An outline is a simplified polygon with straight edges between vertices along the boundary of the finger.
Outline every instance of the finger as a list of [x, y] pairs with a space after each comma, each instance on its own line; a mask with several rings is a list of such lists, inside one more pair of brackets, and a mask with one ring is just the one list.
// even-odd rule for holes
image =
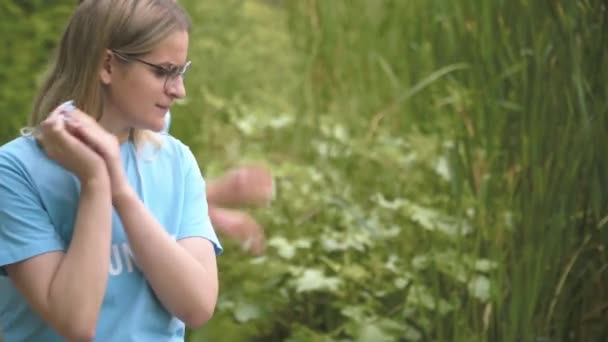
[[59, 105], [55, 110], [61, 114], [68, 114], [76, 109], [75, 105], [74, 107], [74, 102], [73, 100], [69, 100]]
[[91, 161], [94, 159], [103, 160], [99, 153], [90, 146], [85, 143], [81, 140], [71, 134], [67, 130], [63, 130], [63, 131], [59, 133], [61, 141], [62, 152], [71, 156], [76, 155], [80, 158], [86, 158], [86, 160]]
[[217, 231], [224, 235], [241, 243], [243, 249], [253, 254], [260, 255], [264, 250], [265, 240], [263, 227], [250, 215], [242, 211], [215, 207], [211, 206], [209, 209], [209, 213], [212, 224]]
[[64, 128], [62, 120], [59, 120], [56, 115], [51, 115], [40, 124], [39, 129], [40, 134], [39, 135], [41, 141], [47, 144], [56, 142], [58, 137], [58, 133]]
[[51, 128], [51, 130], [53, 133], [51, 136], [52, 139], [58, 143], [64, 146], [68, 146], [76, 144], [77, 145], [85, 145], [73, 136], [67, 131], [67, 124], [62, 120], [56, 120], [56, 121]]
[[64, 115], [68, 114], [75, 109], [74, 104], [73, 106], [73, 101], [66, 101], [58, 106], [48, 115], [46, 120], [50, 120], [53, 121], [64, 116]]
[[69, 120], [63, 115], [69, 111], [75, 109], [71, 101], [67, 101], [60, 105], [51, 112], [33, 131], [35, 137], [42, 142], [46, 139], [43, 139], [45, 130], [48, 133], [57, 132], [58, 130], [63, 128], [61, 121]]
[[66, 124], [67, 131], [74, 137], [78, 139], [90, 147], [99, 154], [103, 154], [103, 150], [102, 145], [101, 138], [98, 133], [91, 126], [87, 126], [83, 125], [80, 121], [75, 120], [73, 121], [67, 121]]
[[47, 154], [52, 155], [59, 153], [79, 154], [86, 153], [90, 150], [93, 152], [91, 148], [86, 145], [68, 132], [62, 120], [56, 120], [49, 123], [44, 132], [44, 136], [40, 141]]
[[259, 224], [249, 215], [241, 211], [210, 206], [209, 209], [209, 213], [212, 224], [218, 231], [231, 238], [241, 241], [247, 238], [251, 235], [257, 234], [260, 229], [261, 231]]
[[96, 125], [98, 124], [96, 120], [95, 120], [89, 115], [76, 108], [74, 108], [74, 109], [70, 111], [65, 113], [65, 116], [68, 117], [72, 118], [82, 123], [82, 124], [87, 126], [92, 125]]

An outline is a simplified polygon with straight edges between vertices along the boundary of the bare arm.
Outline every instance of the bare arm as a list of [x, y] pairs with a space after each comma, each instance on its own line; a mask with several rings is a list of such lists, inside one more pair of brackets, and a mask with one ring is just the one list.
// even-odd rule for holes
[[107, 284], [110, 253], [111, 229], [111, 194], [107, 175], [82, 184], [79, 204], [72, 241], [66, 253], [54, 252], [40, 255], [6, 267], [8, 274], [18, 289], [42, 318], [62, 336], [71, 341], [88, 341], [94, 338], [95, 330]]
[[148, 211], [130, 187], [130, 189], [114, 197], [114, 205], [121, 219], [128, 237], [135, 260], [163, 305], [174, 315], [191, 327], [201, 326], [211, 318], [216, 304], [218, 292], [218, 282], [215, 251], [211, 242], [203, 238], [191, 238], [175, 241]]
[[274, 182], [270, 170], [265, 167], [257, 165], [251, 165], [233, 169], [228, 171], [222, 176], [207, 183], [207, 198], [210, 206], [221, 206], [238, 207], [252, 205], [268, 205], [274, 194]]
[[[80, 179], [81, 187], [78, 207], [71, 242], [66, 252], [52, 252], [40, 255], [6, 266], [7, 273], [17, 288], [29, 303], [49, 325], [68, 340], [79, 341], [93, 340], [108, 279], [111, 235], [112, 231], [112, 209], [110, 179], [104, 161], [94, 151], [67, 132], [65, 124], [57, 109], [40, 126], [41, 133], [40, 142], [48, 156], [76, 175]], [[7, 189], [7, 195], [19, 189]], [[38, 207], [32, 207], [31, 211], [36, 211]], [[25, 192], [22, 198], [29, 198]], [[41, 207], [39, 215], [44, 215]], [[76, 125], [73, 122], [66, 125]]]

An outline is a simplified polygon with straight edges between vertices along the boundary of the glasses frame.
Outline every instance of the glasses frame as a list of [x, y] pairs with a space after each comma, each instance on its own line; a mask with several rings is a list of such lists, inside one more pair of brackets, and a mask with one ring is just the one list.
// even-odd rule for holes
[[145, 65], [150, 67], [164, 74], [164, 79], [163, 88], [166, 92], [167, 88], [167, 84], [169, 80], [174, 81], [179, 77], [182, 77], [182, 81], [185, 77], [185, 74], [189, 69], [192, 63], [191, 61], [187, 61], [183, 66], [173, 65], [176, 69], [172, 70], [171, 69], [161, 65], [148, 62], [140, 58], [127, 56], [113, 50], [111, 52], [121, 59], [125, 61], [131, 61], [138, 62]]

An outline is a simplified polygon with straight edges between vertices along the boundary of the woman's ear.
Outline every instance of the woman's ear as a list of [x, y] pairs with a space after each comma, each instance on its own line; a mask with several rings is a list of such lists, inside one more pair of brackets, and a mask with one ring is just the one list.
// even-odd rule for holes
[[99, 74], [100, 79], [103, 85], [108, 85], [111, 83], [112, 73], [112, 59], [114, 58], [114, 54], [109, 50], [106, 50], [102, 58], [102, 62], [100, 67]]

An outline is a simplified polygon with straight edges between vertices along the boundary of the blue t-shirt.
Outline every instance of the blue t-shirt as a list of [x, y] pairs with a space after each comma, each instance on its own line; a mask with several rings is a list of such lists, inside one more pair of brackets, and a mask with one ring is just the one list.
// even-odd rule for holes
[[[0, 322], [5, 341], [63, 341], [60, 337], [31, 309], [6, 275], [4, 266], [52, 251], [66, 251], [71, 241], [78, 204], [80, 184], [76, 177], [47, 157], [33, 138], [20, 137], [0, 147]], [[132, 142], [123, 143], [120, 148], [123, 166], [129, 181], [145, 205], [166, 230], [178, 240], [189, 237], [202, 237], [212, 241], [217, 255], [222, 248], [212, 227], [208, 215], [204, 181], [195, 159], [189, 148], [176, 139], [166, 134], [158, 134], [163, 141], [159, 150], [151, 145], [137, 150]], [[119, 218], [114, 211], [109, 279], [97, 326], [96, 341], [184, 341], [185, 324], [169, 313], [160, 303], [133, 261], [129, 244]]]
[[168, 110], [165, 116], [165, 125], [162, 132], [167, 133], [169, 132], [171, 121], [171, 114]]

